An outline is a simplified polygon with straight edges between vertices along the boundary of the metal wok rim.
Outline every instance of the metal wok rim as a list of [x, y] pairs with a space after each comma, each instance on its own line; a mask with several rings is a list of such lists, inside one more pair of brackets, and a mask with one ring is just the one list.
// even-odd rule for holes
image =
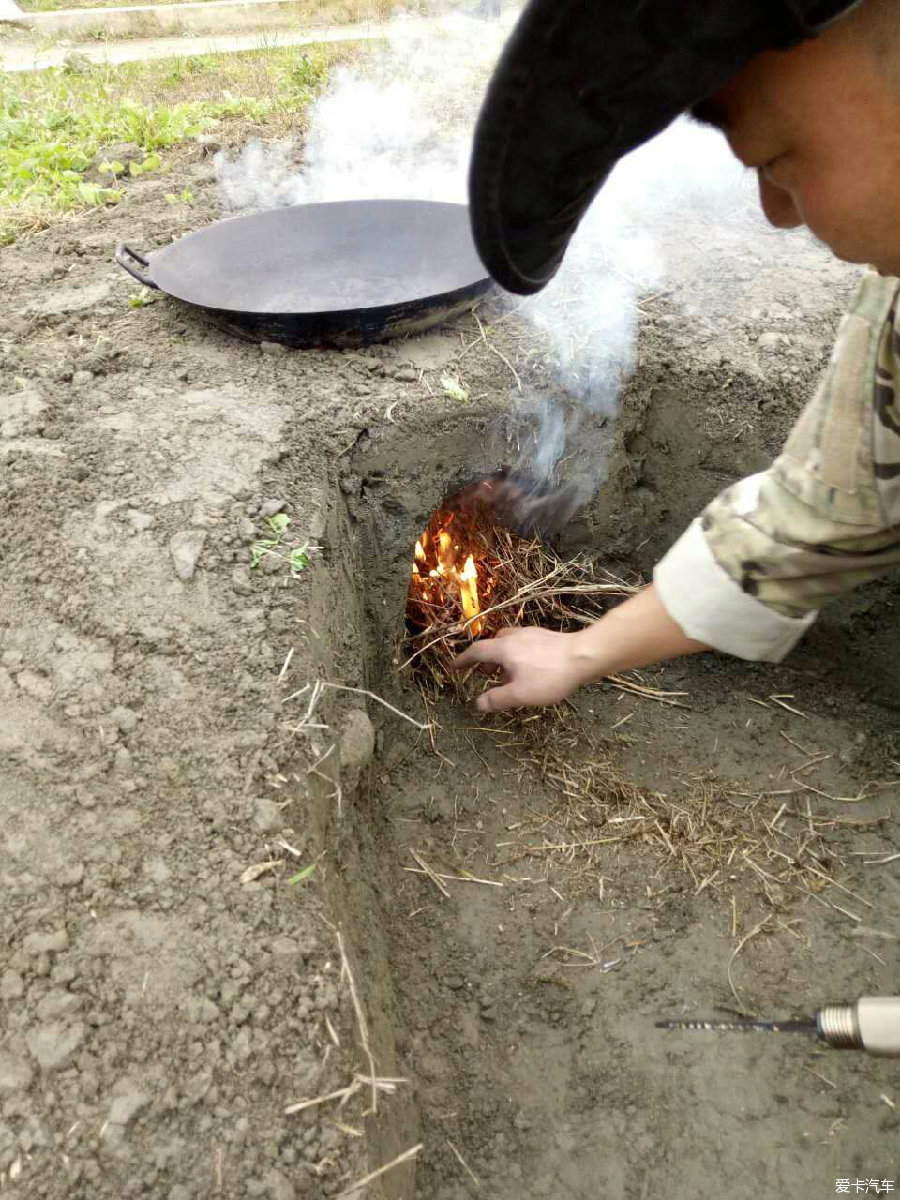
[[375, 320], [389, 316], [410, 306], [429, 306], [452, 301], [476, 290], [486, 289], [493, 281], [481, 262], [473, 245], [472, 249], [481, 273], [451, 290], [414, 294], [379, 305], [344, 304], [326, 308], [306, 309], [298, 307], [278, 310], [249, 307], [223, 306], [190, 298], [174, 287], [165, 286], [154, 277], [154, 263], [162, 257], [177, 252], [181, 242], [189, 237], [200, 237], [209, 230], [233, 221], [258, 221], [262, 218], [311, 208], [332, 209], [370, 205], [411, 206], [461, 210], [468, 213], [466, 203], [399, 199], [333, 201], [295, 205], [232, 217], [221, 217], [169, 244], [148, 252], [142, 257], [146, 260], [147, 284], [182, 302], [196, 307], [237, 316], [243, 315], [274, 320], [296, 318], [311, 322], [322, 322], [355, 314], [365, 314]]

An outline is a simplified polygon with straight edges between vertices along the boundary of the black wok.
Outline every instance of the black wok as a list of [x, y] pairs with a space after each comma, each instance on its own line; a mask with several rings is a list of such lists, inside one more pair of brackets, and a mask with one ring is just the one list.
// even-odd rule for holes
[[140, 282], [203, 310], [232, 332], [250, 338], [303, 346], [325, 343], [344, 345], [361, 344], [421, 331], [470, 307], [492, 284], [474, 249], [466, 205], [404, 200], [375, 200], [302, 205], [219, 221], [145, 256], [122, 244], [116, 249], [115, 260]]

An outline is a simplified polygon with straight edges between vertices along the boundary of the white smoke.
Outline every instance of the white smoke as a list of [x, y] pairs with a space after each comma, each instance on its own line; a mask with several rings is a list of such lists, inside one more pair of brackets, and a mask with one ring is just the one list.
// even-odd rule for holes
[[442, 18], [397, 17], [385, 27], [386, 45], [367, 55], [363, 66], [338, 67], [311, 114], [302, 171], [292, 165], [293, 147], [285, 143], [267, 146], [252, 141], [235, 160], [220, 152], [215, 161], [222, 196], [228, 208], [266, 208], [282, 205], [343, 200], [397, 198], [464, 202], [472, 133], [484, 88], [509, 27], [509, 22], [487, 22], [451, 14]]
[[[634, 368], [640, 298], [664, 287], [671, 255], [680, 256], [686, 229], [702, 236], [706, 228], [733, 220], [746, 206], [743, 169], [732, 158], [721, 135], [684, 119], [618, 164], [574, 238], [560, 273], [542, 293], [523, 302], [510, 297], [510, 306], [538, 330], [539, 360], [570, 399], [564, 410], [546, 394], [516, 397], [522, 427], [517, 438], [525, 465], [538, 477], [550, 477], [585, 418], [612, 420], [623, 381]], [[402, 198], [465, 201], [473, 127], [489, 76], [511, 24], [511, 17], [489, 22], [453, 14], [437, 19], [403, 17], [387, 26], [387, 45], [355, 67], [340, 68], [312, 112], [302, 168], [294, 166], [292, 146], [249, 144], [235, 161], [218, 155], [217, 166], [223, 199], [232, 208], [266, 208], [278, 205], [365, 198]], [[603, 478], [605, 463], [593, 463], [590, 491]], [[702, 256], [689, 267], [702, 273]]]
[[[708, 242], [709, 229], [746, 221], [747, 181], [743, 167], [733, 158], [720, 134], [683, 119], [619, 162], [578, 229], [558, 274], [542, 292], [520, 304], [519, 311], [541, 332], [547, 366], [571, 400], [566, 419], [567, 438], [561, 446], [555, 423], [556, 407], [538, 404], [539, 429], [525, 440], [557, 447], [559, 452], [547, 475], [575, 444], [575, 436], [587, 417], [608, 428], [607, 444], [611, 444], [611, 430], [623, 384], [635, 368], [641, 298], [665, 289], [673, 274], [671, 260], [690, 236]], [[595, 444], [592, 461], [573, 465], [586, 498], [605, 478], [606, 460], [597, 461]], [[520, 466], [534, 470], [536, 460], [546, 472], [546, 453], [522, 455]], [[706, 256], [694, 256], [687, 266], [699, 277], [704, 271]]]

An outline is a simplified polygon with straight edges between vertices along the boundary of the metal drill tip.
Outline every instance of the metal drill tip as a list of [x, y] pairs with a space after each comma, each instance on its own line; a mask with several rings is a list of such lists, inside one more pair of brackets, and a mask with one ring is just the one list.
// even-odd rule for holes
[[656, 1027], [669, 1030], [687, 1031], [748, 1032], [817, 1033], [817, 1026], [815, 1018], [782, 1021], [774, 1020], [760, 1020], [752, 1019], [712, 1020], [673, 1020], [656, 1022]]

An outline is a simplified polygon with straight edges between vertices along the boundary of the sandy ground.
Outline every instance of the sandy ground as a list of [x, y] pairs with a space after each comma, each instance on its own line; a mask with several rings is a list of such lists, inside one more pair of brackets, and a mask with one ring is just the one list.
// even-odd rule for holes
[[[741, 869], [703, 889], [646, 844], [603, 847], [592, 860], [528, 851], [535, 839], [564, 836], [558, 794], [464, 709], [442, 701], [435, 743], [361, 694], [328, 690], [304, 726], [312, 679], [372, 690], [420, 720], [424, 710], [413, 682], [396, 668], [412, 542], [449, 486], [498, 462], [512, 376], [483, 343], [458, 364], [473, 401], [462, 407], [441, 392], [440, 375], [477, 333], [468, 318], [414, 343], [356, 351], [290, 352], [238, 342], [165, 300], [132, 309], [133, 284], [110, 260], [118, 239], [147, 250], [215, 215], [210, 166], [186, 158], [174, 179], [137, 181], [122, 207], [77, 217], [2, 252], [2, 601], [0, 607], [0, 803], [3, 961], [0, 968], [0, 1183], [4, 1195], [108, 1200], [329, 1196], [421, 1142], [418, 1160], [385, 1175], [382, 1196], [456, 1200], [469, 1196], [757, 1197], [834, 1195], [836, 1178], [899, 1177], [896, 1068], [799, 1039], [663, 1034], [655, 1019], [735, 1008], [727, 967], [740, 938], [774, 913], [731, 966], [742, 1007], [780, 1016], [899, 987], [900, 887], [896, 865], [863, 865], [897, 850], [898, 780], [896, 587], [879, 584], [835, 609], [784, 667], [752, 667], [712, 656], [645, 676], [689, 705], [671, 710], [601, 686], [582, 693], [562, 729], [576, 761], [601, 750], [632, 782], [689, 801], [702, 781], [775, 815], [786, 790], [804, 818], [829, 824], [826, 862], [841, 884], [766, 905], [758, 878]], [[821, 367], [854, 276], [798, 237], [727, 240], [729, 286], [705, 295], [701, 279], [646, 309], [639, 369], [624, 397], [607, 482], [567, 536], [620, 572], [643, 571], [723, 482], [768, 462]], [[291, 516], [288, 541], [313, 545], [311, 567], [297, 576], [275, 555], [251, 571], [251, 549], [274, 511]], [[372, 1107], [370, 1084], [348, 1099], [285, 1115], [291, 1102], [328, 1095], [370, 1071], [352, 993], [359, 994], [377, 1075], [407, 1079]], [[465, 869], [498, 885], [449, 882], [449, 898], [410, 868], [412, 849], [448, 876]], [[534, 338], [508, 323], [496, 342], [529, 381]], [[605, 949], [596, 965], [576, 966], [558, 947], [583, 951]], [[191, 186], [194, 208], [167, 206], [162, 194]], [[341, 971], [340, 932], [356, 988]], [[581, 445], [598, 454], [608, 430]]]

